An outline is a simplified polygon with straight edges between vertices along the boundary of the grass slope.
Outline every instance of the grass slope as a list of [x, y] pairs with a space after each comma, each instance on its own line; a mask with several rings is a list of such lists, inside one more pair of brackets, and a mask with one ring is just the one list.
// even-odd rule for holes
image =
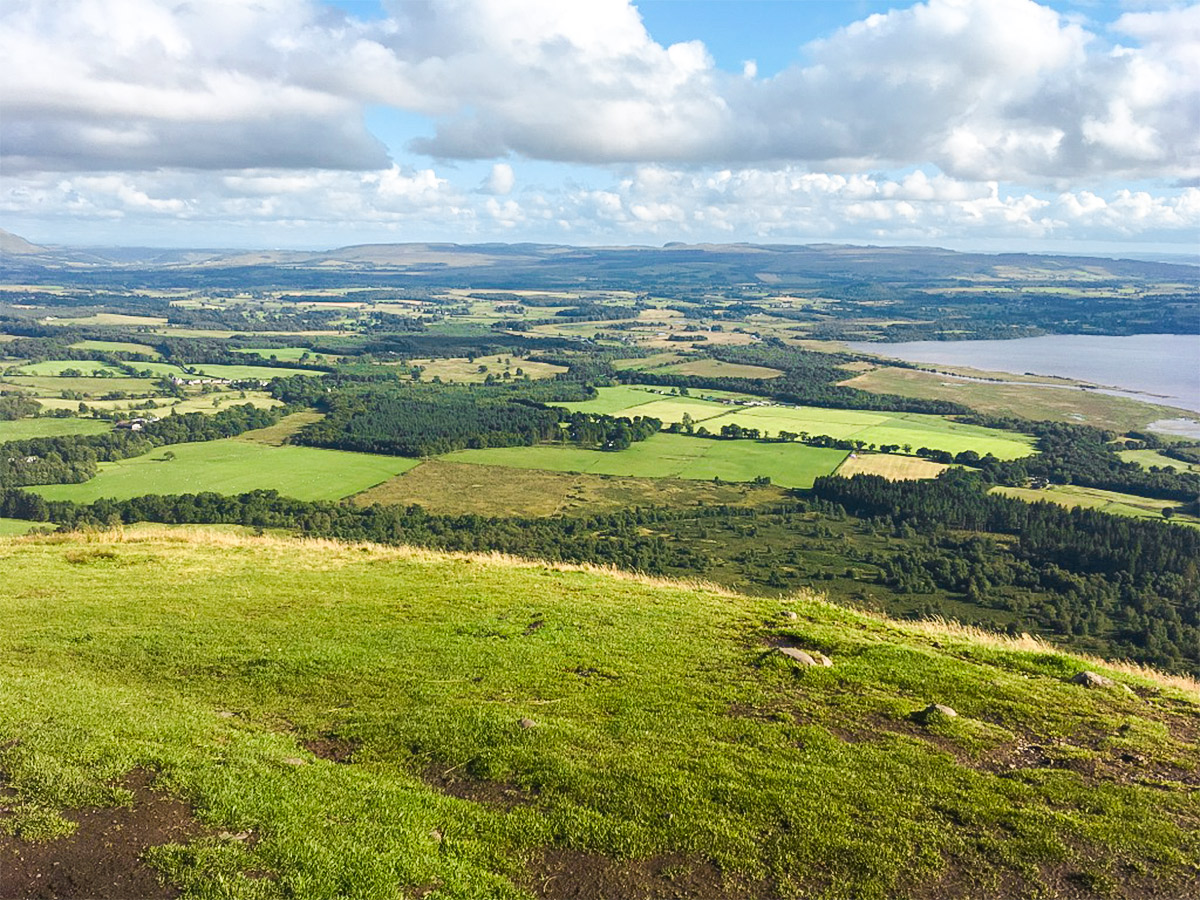
[[[135, 768], [155, 773], [158, 786], [191, 803], [207, 831], [188, 845], [153, 849], [147, 856], [192, 898], [493, 898], [595, 896], [797, 897], [1186, 896], [1200, 864], [1196, 737], [1200, 705], [1194, 684], [1108, 670], [1123, 686], [1089, 690], [1068, 681], [1089, 663], [1036, 645], [979, 639], [955, 629], [890, 623], [807, 598], [770, 601], [592, 571], [383, 548], [162, 530], [134, 534], [0, 540], [0, 766], [13, 792], [0, 824], [0, 850], [19, 853], [22, 842], [72, 830], [58, 810], [129, 803], [122, 781]], [[832, 668], [798, 669], [770, 647], [780, 643], [822, 651], [834, 659]], [[936, 700], [960, 715], [920, 724], [913, 715]]]
[[760, 476], [769, 476], [773, 483], [786, 487], [810, 487], [816, 477], [831, 473], [846, 456], [846, 451], [809, 447], [798, 444], [775, 444], [744, 441], [724, 441], [661, 433], [619, 452], [591, 450], [576, 447], [547, 445], [457, 451], [441, 457], [447, 461], [531, 469], [652, 478], [672, 478], [745, 482]]
[[228, 495], [259, 489], [274, 489], [284, 495], [304, 500], [335, 500], [363, 491], [416, 465], [419, 460], [296, 446], [269, 446], [246, 435], [240, 438], [170, 445], [133, 458], [100, 464], [98, 476], [82, 484], [48, 485], [30, 489], [51, 500], [70, 500], [87, 504], [101, 498], [123, 499], [150, 494], [170, 494], [212, 491]]

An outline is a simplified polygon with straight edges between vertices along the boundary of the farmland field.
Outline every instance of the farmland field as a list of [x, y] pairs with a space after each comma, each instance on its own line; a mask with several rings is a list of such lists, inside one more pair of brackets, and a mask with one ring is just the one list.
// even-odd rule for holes
[[[1036, 387], [1000, 381], [986, 383], [959, 380], [939, 373], [921, 370], [887, 367], [875, 369], [845, 381], [845, 385], [869, 391], [926, 399], [948, 400], [961, 403], [986, 414], [1082, 424], [1119, 431], [1142, 429], [1151, 422], [1180, 415], [1179, 410], [1126, 398], [1061, 386]], [[1040, 380], [1022, 377], [1023, 382]]]
[[143, 362], [139, 361], [131, 363], [137, 371], [149, 371], [156, 377], [176, 375], [179, 376], [184, 376], [184, 370], [178, 365], [162, 362]]
[[50, 316], [43, 320], [47, 325], [100, 326], [166, 326], [168, 321], [165, 317], [129, 315], [118, 313], [98, 313], [90, 316], [74, 317], [64, 317]]
[[848, 478], [858, 474], [879, 475], [890, 480], [916, 480], [933, 478], [949, 467], [923, 458], [890, 454], [857, 453], [851, 455], [840, 465], [835, 474]]
[[320, 371], [308, 369], [299, 369], [245, 365], [230, 365], [199, 363], [190, 367], [206, 376], [234, 380], [267, 380], [295, 375], [321, 375]]
[[1195, 472], [1200, 471], [1200, 465], [1171, 458], [1151, 449], [1118, 451], [1118, 454], [1123, 461], [1136, 462], [1144, 469], [1148, 469], [1153, 465], [1161, 468], [1172, 467], [1178, 472]]
[[687, 359], [683, 354], [667, 352], [649, 355], [645, 357], [614, 360], [612, 364], [614, 369], [618, 371], [633, 370], [648, 370], [675, 363]]
[[272, 356], [281, 361], [299, 361], [304, 354], [316, 355], [308, 347], [272, 347], [268, 348], [235, 348], [234, 352], [250, 355], [255, 355], [270, 359]]
[[419, 505], [432, 512], [451, 515], [514, 516], [591, 515], [636, 506], [754, 505], [784, 499], [780, 488], [665, 478], [636, 478], [451, 462], [444, 459], [432, 459], [353, 498], [354, 503], [364, 506], [375, 504]]
[[[1029, 502], [1047, 501], [1069, 508], [1079, 507], [1099, 510], [1110, 514], [1141, 518], [1161, 519], [1163, 509], [1178, 506], [1177, 502], [1160, 500], [1076, 485], [1060, 485], [1042, 489], [1036, 489], [1001, 486], [995, 487], [992, 491]], [[1196, 523], [1200, 521], [1193, 517], [1180, 515], [1174, 521]]]
[[[422, 366], [421, 380], [429, 381], [436, 377], [446, 382], [471, 383], [483, 383], [490, 374], [499, 380], [507, 371], [511, 378], [518, 378], [517, 369], [531, 379], [544, 379], [568, 371], [562, 366], [526, 360], [506, 355], [480, 356], [471, 361], [466, 358], [412, 359], [407, 366]], [[487, 371], [479, 371], [482, 366]]]
[[625, 417], [648, 416], [660, 418], [666, 425], [680, 420], [686, 411], [696, 421], [701, 421], [729, 411], [728, 405], [692, 397], [666, 396], [666, 389], [649, 389], [629, 386], [599, 388], [597, 399], [577, 402], [556, 404], [574, 411]]
[[523, 468], [651, 478], [674, 478], [744, 482], [766, 475], [774, 484], [796, 488], [809, 487], [817, 476], [831, 473], [846, 456], [846, 451], [808, 447], [798, 444], [776, 444], [745, 441], [723, 441], [659, 433], [622, 451], [612, 452], [548, 445], [458, 451], [442, 457], [448, 461]]
[[834, 438], [863, 441], [869, 444], [883, 445], [888, 444], [909, 445], [914, 449], [926, 447], [955, 454], [971, 449], [982, 456], [990, 453], [1000, 459], [1011, 459], [1027, 456], [1034, 452], [1032, 438], [1020, 434], [958, 423], [941, 417], [926, 414], [875, 412], [804, 407], [771, 406], [736, 409], [704, 423], [712, 432], [730, 422], [744, 427], [758, 428], [776, 435], [781, 430], [815, 435], [824, 434]]
[[96, 350], [103, 352], [122, 352], [139, 354], [156, 358], [160, 356], [159, 352], [151, 346], [137, 343], [99, 340], [83, 340], [70, 345], [74, 349]]
[[[168, 413], [173, 409], [179, 413], [192, 412], [212, 413], [231, 405], [252, 404], [259, 408], [271, 408], [283, 404], [262, 391], [233, 391], [228, 390], [192, 396], [182, 400], [173, 397], [151, 396], [155, 403], [155, 407], [143, 410], [139, 408], [147, 401], [140, 397], [121, 400], [101, 400], [89, 399], [85, 402], [89, 407], [102, 410], [141, 412], [161, 416]], [[58, 397], [38, 397], [37, 401], [46, 409], [64, 409], [75, 411], [80, 401]]]
[[296, 446], [271, 447], [248, 439], [238, 438], [164, 446], [134, 458], [100, 464], [99, 474], [87, 483], [40, 486], [32, 489], [47, 499], [87, 503], [101, 498], [124, 499], [149, 494], [175, 494], [211, 491], [230, 495], [258, 489], [274, 489], [287, 496], [303, 500], [336, 500], [363, 491], [416, 465], [420, 460]]
[[0, 517], [0, 536], [24, 535], [34, 528], [41, 527], [45, 527], [45, 523], [40, 523], [27, 520], [6, 518]]
[[[958, 423], [942, 417], [932, 415], [770, 405], [741, 407], [705, 400], [697, 396], [667, 397], [636, 386], [600, 387], [598, 399], [561, 405], [572, 410], [622, 416], [654, 416], [668, 424], [681, 421], [684, 411], [713, 433], [726, 423], [763, 430], [773, 435], [782, 430], [871, 443], [909, 445], [914, 449], [925, 447], [955, 453], [970, 449], [982, 455], [990, 453], [1003, 460], [1029, 456], [1033, 451], [1033, 439], [1020, 434]], [[705, 392], [715, 397], [721, 392]]]
[[14, 420], [0, 420], [0, 443], [39, 437], [54, 437], [64, 435], [87, 434], [97, 434], [112, 431], [112, 423], [95, 419], [71, 417], [58, 418], [48, 417], [40, 417]]
[[702, 359], [670, 365], [657, 371], [696, 376], [734, 378], [765, 379], [777, 378], [783, 374], [781, 370], [760, 366], [730, 363], [713, 359]]
[[5, 376], [6, 381], [27, 390], [32, 390], [38, 396], [60, 397], [63, 391], [78, 392], [85, 395], [98, 397], [111, 392], [120, 391], [132, 394], [146, 395], [155, 393], [153, 382], [148, 379], [123, 376], [105, 377], [24, 376]]
[[15, 370], [16, 374], [35, 376], [62, 376], [63, 371], [74, 370], [85, 376], [93, 376], [103, 372], [118, 376], [125, 375], [123, 371], [99, 360], [46, 360], [41, 362], [23, 364]]

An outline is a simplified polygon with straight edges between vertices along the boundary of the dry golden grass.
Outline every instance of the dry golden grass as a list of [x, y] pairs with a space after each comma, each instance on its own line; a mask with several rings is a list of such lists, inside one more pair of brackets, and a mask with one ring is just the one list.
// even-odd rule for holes
[[866, 474], [879, 475], [890, 480], [918, 480], [935, 478], [949, 466], [918, 457], [901, 456], [889, 454], [859, 453], [849, 455], [834, 473], [845, 478], [858, 474]]

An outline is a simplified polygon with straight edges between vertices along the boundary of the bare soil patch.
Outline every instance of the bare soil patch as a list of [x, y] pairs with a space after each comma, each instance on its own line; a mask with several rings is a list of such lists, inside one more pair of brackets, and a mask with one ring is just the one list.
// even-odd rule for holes
[[[144, 770], [134, 770], [123, 785], [134, 794], [132, 808], [87, 808], [63, 811], [65, 817], [79, 824], [74, 834], [54, 840], [35, 843], [0, 834], [0, 898], [82, 898], [122, 900], [178, 897], [179, 890], [162, 882], [159, 873], [142, 862], [142, 855], [150, 847], [187, 841], [205, 831], [194, 819], [189, 805], [153, 789], [153, 774]], [[12, 801], [12, 791], [0, 795], [0, 808]]]
[[359, 748], [359, 744], [354, 741], [331, 734], [325, 734], [303, 742], [303, 746], [314, 755], [322, 759], [341, 764], [348, 764], [353, 762], [353, 755]]
[[443, 770], [440, 766], [433, 765], [427, 768], [422, 775], [423, 780], [437, 790], [447, 795], [504, 810], [534, 803], [537, 795], [535, 791], [526, 789], [514, 784], [474, 778], [462, 770], [456, 769]]
[[530, 864], [525, 887], [544, 900], [598, 900], [603, 897], [624, 900], [716, 900], [771, 900], [779, 895], [769, 883], [728, 877], [710, 862], [673, 854], [664, 855], [645, 860], [615, 860], [600, 854], [564, 849], [548, 849]]

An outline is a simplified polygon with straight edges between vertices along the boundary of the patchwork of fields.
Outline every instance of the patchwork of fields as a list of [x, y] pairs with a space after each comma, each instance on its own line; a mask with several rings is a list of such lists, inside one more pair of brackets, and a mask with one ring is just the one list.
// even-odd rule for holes
[[736, 424], [744, 428], [755, 428], [772, 435], [786, 430], [797, 434], [826, 435], [838, 439], [861, 441], [879, 446], [887, 444], [908, 445], [914, 450], [925, 447], [955, 454], [969, 449], [983, 456], [990, 453], [1000, 459], [1014, 459], [1029, 455], [1033, 452], [1033, 439], [1023, 435], [960, 423], [934, 415], [784, 406], [778, 405], [733, 406], [696, 397], [666, 397], [635, 385], [599, 389], [600, 396], [594, 400], [563, 405], [573, 410], [620, 416], [654, 416], [668, 423], [681, 422], [685, 411], [694, 422], [715, 433], [725, 424]]

